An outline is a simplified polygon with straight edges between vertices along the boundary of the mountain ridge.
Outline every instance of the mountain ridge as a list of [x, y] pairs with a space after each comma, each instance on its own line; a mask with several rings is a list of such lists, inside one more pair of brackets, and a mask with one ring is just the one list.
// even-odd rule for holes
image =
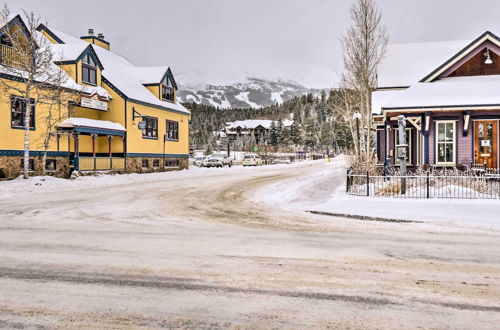
[[249, 76], [251, 77], [240, 78], [235, 82], [231, 83], [213, 84], [208, 83], [204, 84], [198, 84], [182, 83], [178, 92], [178, 97], [181, 103], [192, 102], [200, 104], [209, 105], [223, 109], [233, 109], [252, 108], [256, 109], [270, 106], [277, 103], [280, 104], [295, 97], [299, 97], [305, 94], [311, 93], [316, 96], [320, 94], [323, 89], [312, 89], [304, 86], [297, 82], [287, 79], [274, 79]]

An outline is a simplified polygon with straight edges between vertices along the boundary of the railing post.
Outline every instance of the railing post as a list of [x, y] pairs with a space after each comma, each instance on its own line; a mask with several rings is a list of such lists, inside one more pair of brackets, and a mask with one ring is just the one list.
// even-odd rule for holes
[[426, 183], [426, 198], [429, 199], [430, 197], [430, 176], [429, 172], [427, 172]]
[[366, 178], [366, 182], [367, 194], [368, 198], [370, 195], [369, 180], [370, 176], [369, 178], [369, 173], [367, 170]]

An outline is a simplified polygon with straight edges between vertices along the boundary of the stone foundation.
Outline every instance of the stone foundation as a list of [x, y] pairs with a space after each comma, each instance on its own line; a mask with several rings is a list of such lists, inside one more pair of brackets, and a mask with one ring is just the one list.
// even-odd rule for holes
[[[112, 173], [150, 173], [166, 171], [171, 171], [187, 169], [189, 165], [188, 158], [165, 158], [165, 162], [170, 162], [163, 166], [163, 158], [134, 158], [126, 158], [126, 171], [116, 171]], [[5, 179], [13, 179], [18, 177], [22, 174], [21, 169], [21, 164], [22, 156], [0, 156], [0, 180]], [[61, 178], [69, 178], [71, 174], [69, 165], [70, 161], [68, 157], [49, 157], [48, 155], [47, 159], [56, 159], [56, 171], [47, 171], [45, 175], [49, 175]], [[34, 171], [29, 172], [29, 176], [38, 176], [43, 174], [42, 156], [33, 156], [29, 158], [34, 160]], [[147, 160], [148, 163], [148, 167], [143, 167], [143, 160]], [[156, 168], [155, 164], [155, 160], [159, 161]], [[172, 162], [177, 162], [178, 165], [172, 164]], [[90, 175], [94, 172], [89, 172]]]
[[[18, 177], [22, 174], [21, 167], [21, 162], [24, 158], [21, 156], [0, 156], [0, 180], [5, 179], [13, 179]], [[56, 171], [46, 171], [46, 175], [49, 175], [61, 178], [69, 178], [70, 173], [69, 162], [69, 157], [49, 157], [48, 155], [47, 159], [55, 159], [56, 163]], [[34, 156], [30, 157], [34, 162], [34, 170], [29, 172], [29, 176], [35, 176], [42, 175], [45, 164], [42, 164], [43, 156]]]
[[[133, 158], [126, 158], [126, 173], [150, 173], [166, 171], [171, 171], [187, 169], [189, 165], [188, 158], [165, 158], [165, 162], [177, 161], [179, 166], [169, 166], [170, 164], [165, 164], [165, 167], [162, 166], [163, 158]], [[143, 160], [147, 160], [147, 167], [143, 167]], [[155, 164], [154, 160], [158, 160], [158, 167], [154, 166]]]

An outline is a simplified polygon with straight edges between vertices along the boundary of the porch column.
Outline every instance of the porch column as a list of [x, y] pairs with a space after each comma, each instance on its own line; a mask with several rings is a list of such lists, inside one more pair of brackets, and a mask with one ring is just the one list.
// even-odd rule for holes
[[431, 112], [426, 112], [425, 115], [424, 137], [424, 150], [425, 148], [424, 155], [424, 163], [425, 165], [429, 165], [429, 140], [430, 122]]
[[96, 153], [95, 146], [96, 134], [93, 134], [91, 135], [92, 139], [92, 151], [94, 166], [94, 172], [96, 169]]
[[127, 168], [127, 164], [126, 160], [127, 162], [126, 149], [126, 135], [124, 135], [123, 137], [122, 135], [123, 149], [124, 166], [125, 171]]
[[74, 162], [74, 167], [75, 171], [78, 171], [79, 169], [79, 136], [78, 132], [73, 132], [74, 144], [74, 155], [75, 153]]
[[385, 140], [384, 153], [384, 166], [386, 170], [390, 165], [390, 158], [388, 152], [389, 154], [390, 146], [390, 134], [391, 130], [390, 121], [386, 121], [384, 130], [385, 134], [384, 138]]
[[113, 136], [112, 135], [108, 135], [108, 146], [109, 150], [110, 166], [110, 170], [114, 169], [113, 168], [112, 163], [112, 140]]

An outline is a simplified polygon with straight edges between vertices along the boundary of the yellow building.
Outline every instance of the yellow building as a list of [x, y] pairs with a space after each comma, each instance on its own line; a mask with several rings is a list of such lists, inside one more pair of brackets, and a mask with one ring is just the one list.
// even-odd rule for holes
[[[73, 102], [60, 112], [68, 114], [54, 127], [54, 136], [51, 140], [46, 164], [41, 164], [42, 149], [39, 143], [47, 133], [44, 115], [44, 106], [35, 102], [33, 125], [30, 129], [31, 142], [30, 147], [30, 170], [35, 174], [41, 174], [43, 165], [56, 176], [67, 177], [73, 171], [148, 172], [187, 168], [188, 162], [190, 112], [176, 100], [177, 85], [169, 67], [137, 67], [125, 58], [111, 51], [110, 43], [100, 34], [95, 36], [91, 28], [85, 36], [77, 38], [41, 24], [37, 29], [50, 43], [56, 65], [64, 71], [78, 93]], [[0, 177], [8, 178], [20, 175], [23, 150], [23, 127], [15, 120], [23, 118], [23, 110], [27, 105], [14, 102], [16, 95], [0, 95], [0, 113], [3, 118], [11, 118], [10, 122], [4, 120], [0, 121]], [[22, 17], [17, 16], [8, 24], [23, 25]], [[1, 55], [0, 66], [10, 64]], [[1, 44], [2, 54], [8, 49], [8, 45]], [[0, 75], [0, 79], [13, 79], [7, 75]]]

